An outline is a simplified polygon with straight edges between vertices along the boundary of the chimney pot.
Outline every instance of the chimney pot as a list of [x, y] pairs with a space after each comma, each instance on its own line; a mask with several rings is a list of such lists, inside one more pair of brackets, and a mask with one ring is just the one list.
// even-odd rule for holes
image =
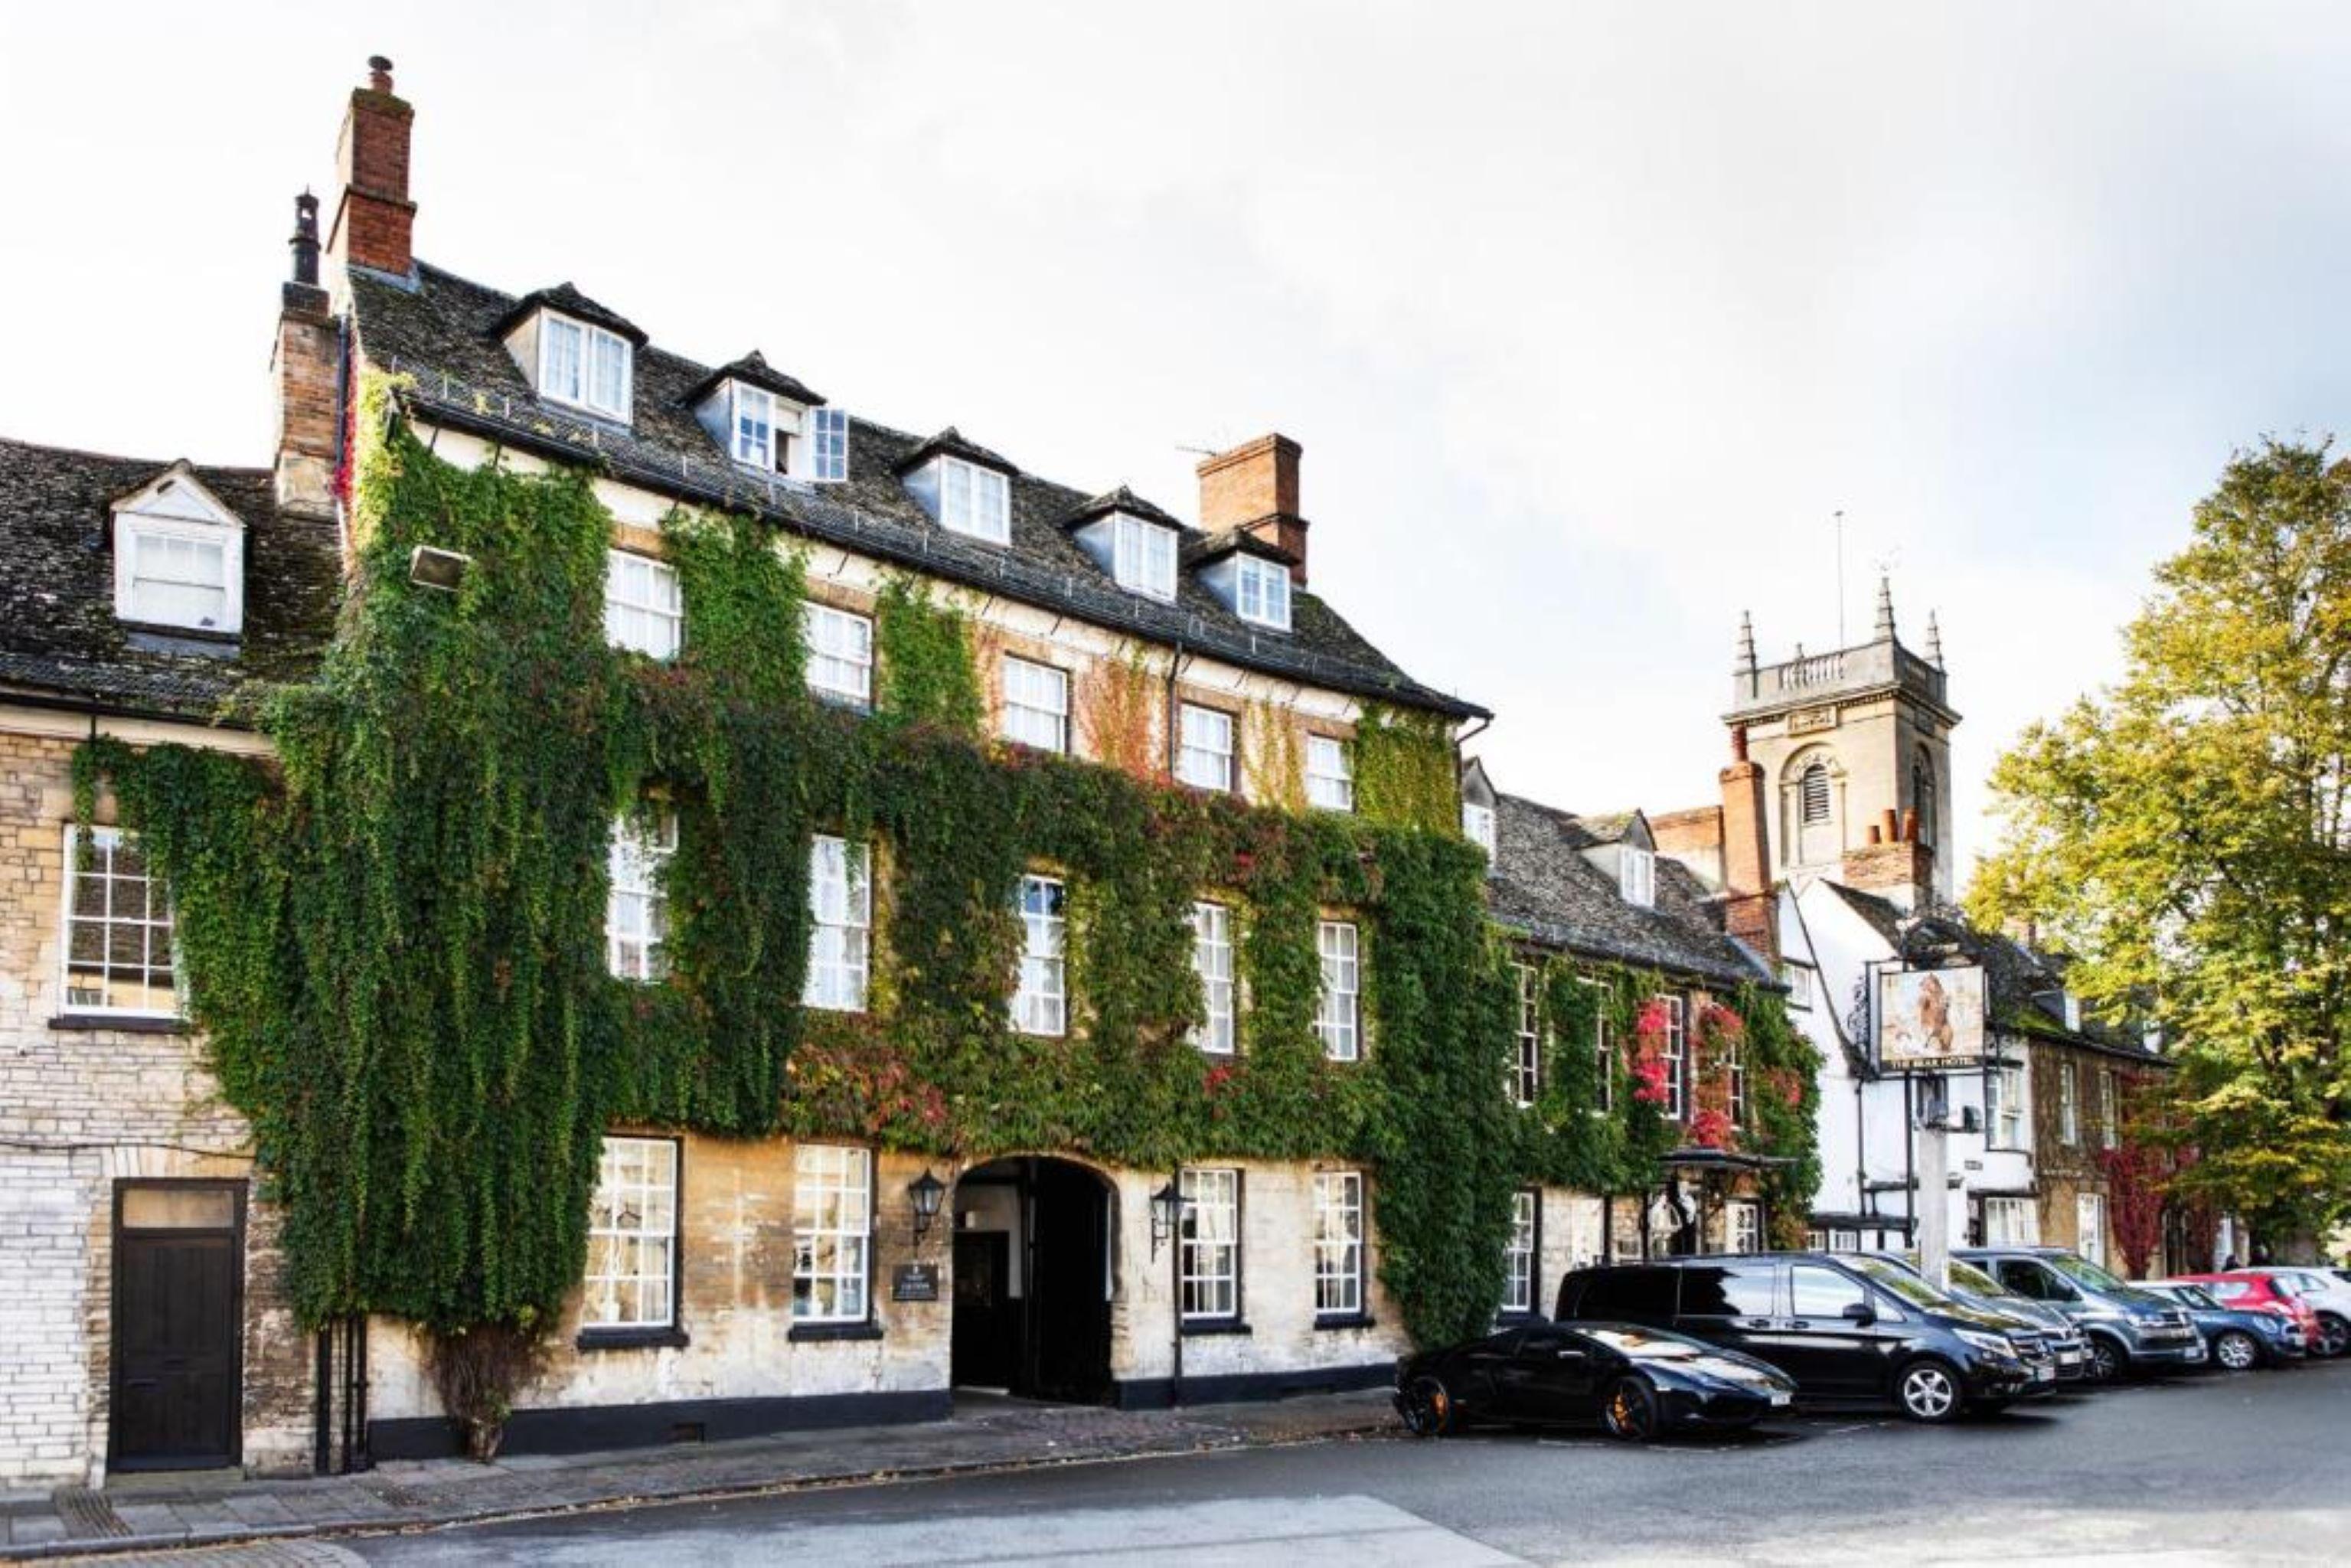
[[1867, 827], [1867, 842], [1874, 847], [1883, 842], [1883, 831], [1880, 824], [1873, 823]]
[[292, 254], [292, 277], [295, 283], [315, 288], [319, 281], [318, 199], [307, 189], [295, 199], [297, 227], [289, 242]]
[[1905, 809], [1902, 817], [1902, 840], [1906, 842], [1914, 843], [1917, 841], [1918, 832], [1918, 817], [1915, 809]]
[[378, 55], [369, 57], [370, 84], [371, 90], [385, 93], [393, 92], [392, 63], [388, 57]]
[[1898, 841], [1900, 836], [1900, 827], [1898, 816], [1895, 809], [1886, 807], [1881, 813], [1882, 841], [1887, 842]]

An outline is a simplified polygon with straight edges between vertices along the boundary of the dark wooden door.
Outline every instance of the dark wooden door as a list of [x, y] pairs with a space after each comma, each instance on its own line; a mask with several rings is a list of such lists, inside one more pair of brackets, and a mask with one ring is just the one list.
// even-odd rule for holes
[[1017, 1364], [1021, 1338], [1020, 1304], [1008, 1292], [1009, 1238], [1005, 1232], [962, 1231], [955, 1234], [951, 1378], [956, 1385], [984, 1388], [1013, 1388], [1018, 1381]]
[[120, 1469], [196, 1469], [232, 1465], [239, 1462], [241, 1241], [237, 1230], [120, 1229], [117, 1231], [111, 1466]]

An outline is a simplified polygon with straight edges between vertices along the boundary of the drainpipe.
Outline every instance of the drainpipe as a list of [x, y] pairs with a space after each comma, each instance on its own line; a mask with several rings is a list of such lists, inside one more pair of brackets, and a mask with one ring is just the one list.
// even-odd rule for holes
[[[1170, 1387], [1170, 1408], [1181, 1407], [1183, 1401], [1184, 1348], [1181, 1304], [1181, 1228], [1184, 1206], [1180, 1196], [1176, 1207], [1175, 1233], [1170, 1239], [1170, 1254], [1172, 1375]], [[1180, 1170], [1171, 1180], [1180, 1195]]]
[[[1178, 682], [1186, 659], [1184, 644], [1180, 639], [1175, 643], [1165, 680], [1165, 730], [1163, 763], [1167, 775], [1171, 779], [1176, 776], [1179, 751], [1179, 712]], [[1180, 1344], [1178, 1364], [1180, 1369]]]

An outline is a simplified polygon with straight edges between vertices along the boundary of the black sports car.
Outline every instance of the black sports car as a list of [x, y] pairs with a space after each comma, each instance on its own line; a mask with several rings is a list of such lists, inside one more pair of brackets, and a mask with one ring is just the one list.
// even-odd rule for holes
[[1482, 1340], [1399, 1358], [1394, 1399], [1407, 1429], [1422, 1437], [1437, 1436], [1476, 1421], [1556, 1425], [1596, 1421], [1613, 1436], [1634, 1442], [1677, 1430], [1742, 1430], [1772, 1411], [1792, 1406], [1798, 1386], [1792, 1377], [1763, 1362], [1677, 1333], [1615, 1322], [1578, 1322], [1571, 1324], [1539, 1323], [1503, 1331]]

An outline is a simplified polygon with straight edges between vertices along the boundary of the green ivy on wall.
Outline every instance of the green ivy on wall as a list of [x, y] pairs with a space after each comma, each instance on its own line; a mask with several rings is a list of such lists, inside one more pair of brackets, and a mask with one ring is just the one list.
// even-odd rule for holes
[[[271, 698], [259, 719], [283, 758], [279, 769], [204, 751], [93, 745], [80, 758], [87, 789], [106, 778], [175, 891], [194, 1009], [232, 1099], [256, 1120], [275, 1194], [287, 1207], [295, 1298], [306, 1321], [363, 1309], [409, 1317], [452, 1339], [474, 1325], [547, 1323], [580, 1280], [600, 1133], [616, 1122], [720, 1134], [854, 1136], [965, 1157], [1048, 1146], [1153, 1170], [1203, 1158], [1347, 1157], [1377, 1166], [1383, 1274], [1411, 1332], [1432, 1341], [1473, 1332], [1490, 1309], [1508, 1207], [1493, 1050], [1507, 1008], [1480, 915], [1481, 859], [1453, 834], [1322, 813], [1301, 816], [1154, 785], [1113, 769], [983, 743], [971, 628], [914, 583], [892, 582], [877, 605], [878, 722], [810, 701], [804, 685], [801, 565], [748, 520], [676, 512], [663, 526], [687, 604], [684, 654], [667, 665], [608, 647], [601, 617], [609, 519], [578, 471], [535, 477], [444, 465], [385, 419], [376, 385], [355, 498], [364, 540], [351, 610], [317, 681]], [[876, 873], [873, 989], [864, 1013], [803, 1010], [809, 835], [822, 831], [872, 842]], [[621, 814], [673, 815], [666, 977], [649, 985], [611, 979], [602, 952], [609, 833]], [[1014, 1032], [1007, 1012], [1021, 939], [1013, 892], [1031, 868], [1067, 883], [1071, 1030], [1050, 1040]], [[1249, 1004], [1238, 1056], [1207, 1058], [1188, 1042], [1202, 1005], [1190, 961], [1194, 900], [1228, 902]], [[1337, 910], [1363, 925], [1366, 1049], [1360, 1062], [1326, 1061], [1315, 1030], [1318, 917]], [[472, 558], [454, 596], [409, 582], [408, 553], [426, 542]]]
[[[815, 702], [805, 686], [803, 562], [751, 519], [674, 511], [662, 528], [687, 607], [684, 654], [666, 664], [610, 647], [601, 617], [610, 518], [580, 470], [531, 476], [443, 464], [391, 420], [383, 384], [369, 385], [353, 503], [361, 558], [343, 625], [315, 682], [272, 695], [256, 713], [278, 766], [193, 749], [92, 742], [77, 761], [84, 802], [107, 780], [173, 889], [192, 1001], [229, 1099], [252, 1118], [286, 1230], [293, 1297], [306, 1322], [363, 1310], [412, 1318], [450, 1345], [477, 1328], [543, 1329], [580, 1281], [601, 1134], [617, 1123], [737, 1136], [849, 1136], [961, 1159], [1050, 1147], [1152, 1171], [1205, 1159], [1347, 1158], [1374, 1168], [1380, 1274], [1413, 1337], [1432, 1343], [1481, 1333], [1499, 1297], [1512, 1187], [1536, 1177], [1603, 1191], [1646, 1187], [1667, 1130], [1617, 1084], [1614, 1115], [1593, 1115], [1600, 1086], [1589, 1051], [1562, 1051], [1531, 1122], [1504, 1103], [1514, 981], [1483, 915], [1484, 856], [1459, 838], [1452, 748], [1440, 723], [1407, 714], [1367, 714], [1356, 745], [1359, 815], [1271, 810], [987, 741], [974, 628], [915, 581], [888, 582], [875, 608], [878, 690], [872, 717]], [[810, 835], [869, 843], [874, 869], [872, 981], [863, 1012], [804, 1009]], [[664, 977], [649, 984], [611, 978], [603, 949], [610, 832], [632, 812], [674, 820]], [[1008, 1015], [1022, 936], [1014, 894], [1032, 870], [1066, 884], [1070, 1030], [1050, 1039], [1016, 1032]], [[1189, 1042], [1203, 1006], [1192, 966], [1194, 904], [1228, 905], [1246, 1008], [1236, 1056], [1207, 1057]], [[1315, 1032], [1322, 917], [1359, 922], [1364, 981], [1363, 1060], [1330, 1062]], [[1623, 1041], [1648, 981], [1625, 972], [1594, 989], [1552, 964], [1543, 982], [1560, 1040], [1588, 1039], [1589, 1009], [1606, 1009]], [[418, 544], [464, 551], [472, 561], [455, 594], [412, 584], [406, 562]]]
[[1353, 746], [1356, 811], [1371, 821], [1433, 832], [1458, 834], [1460, 828], [1458, 756], [1447, 722], [1436, 715], [1411, 713], [1374, 705], [1367, 706], [1357, 723]]

